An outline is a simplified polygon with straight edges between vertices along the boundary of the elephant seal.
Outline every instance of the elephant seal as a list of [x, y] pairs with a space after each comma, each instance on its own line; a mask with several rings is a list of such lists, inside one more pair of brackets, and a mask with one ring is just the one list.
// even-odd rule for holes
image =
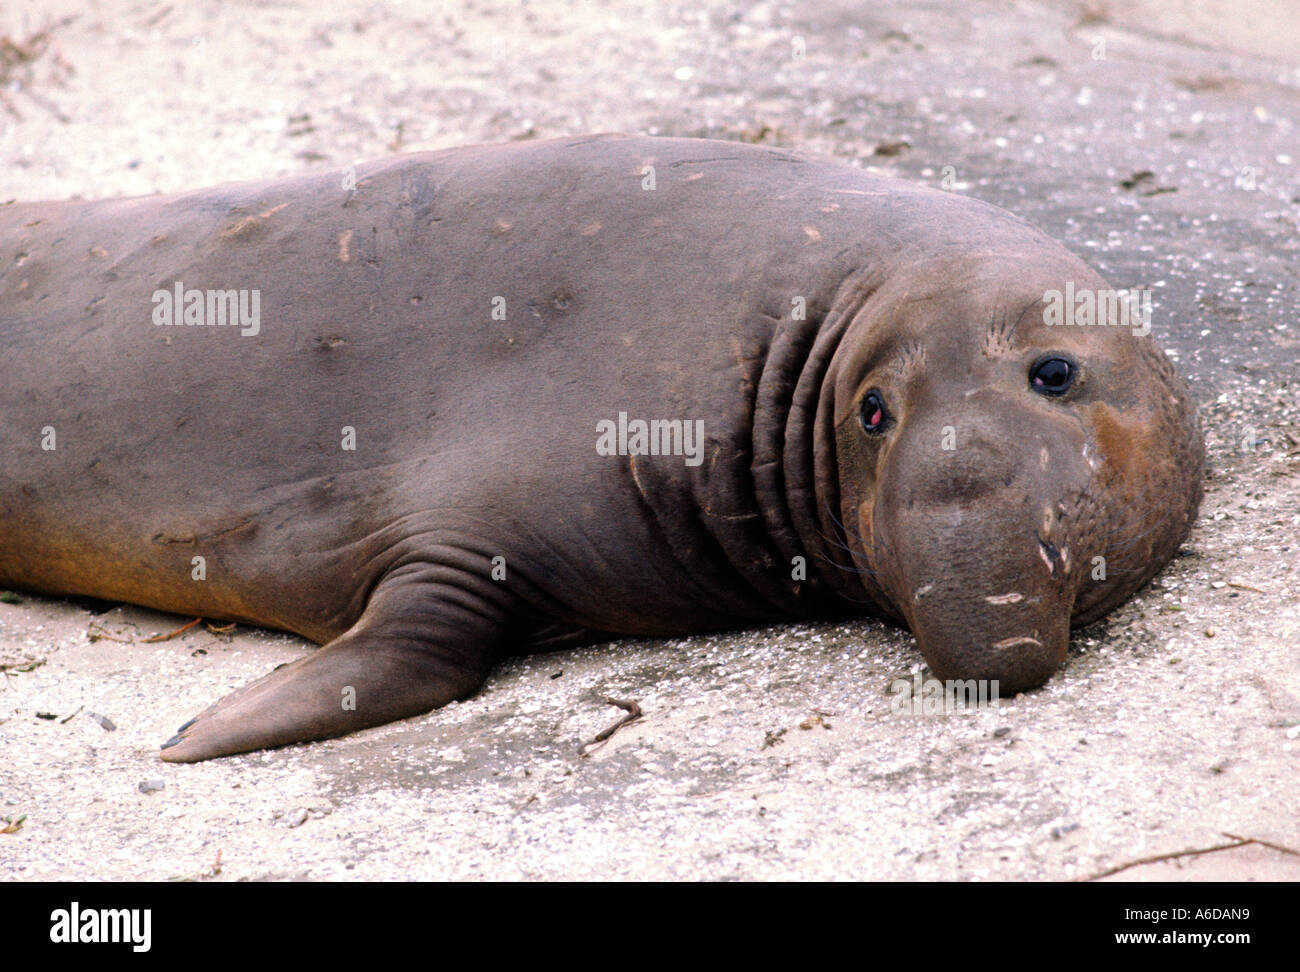
[[[0, 206], [0, 582], [37, 591], [102, 598], [293, 631], [325, 646], [234, 693], [184, 725], [161, 755], [187, 762], [337, 735], [423, 713], [476, 690], [498, 656], [627, 636], [668, 636], [795, 619], [873, 615], [908, 624], [938, 678], [999, 680], [1003, 694], [1039, 686], [1066, 658], [1069, 625], [1094, 621], [1153, 577], [1187, 535], [1199, 501], [1203, 445], [1189, 392], [1150, 337], [1122, 321], [1102, 279], [1071, 253], [1013, 215], [985, 203], [769, 148], [704, 140], [601, 137], [468, 148], [393, 158], [356, 169], [145, 198]], [[1091, 294], [1100, 320], [1079, 324], [1079, 294]], [[1048, 297], [1069, 292], [1075, 304], [1055, 323]]]

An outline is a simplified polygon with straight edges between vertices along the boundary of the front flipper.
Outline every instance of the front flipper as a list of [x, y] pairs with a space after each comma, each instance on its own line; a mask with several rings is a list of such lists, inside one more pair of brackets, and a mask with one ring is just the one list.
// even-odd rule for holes
[[283, 666], [220, 700], [188, 723], [161, 748], [163, 761], [191, 762], [294, 743], [334, 737], [420, 714], [473, 693], [482, 683], [506, 636], [508, 616], [503, 606], [478, 585], [457, 583], [434, 567], [409, 566], [403, 573], [386, 578], [375, 590], [361, 618], [349, 630], [306, 657]]

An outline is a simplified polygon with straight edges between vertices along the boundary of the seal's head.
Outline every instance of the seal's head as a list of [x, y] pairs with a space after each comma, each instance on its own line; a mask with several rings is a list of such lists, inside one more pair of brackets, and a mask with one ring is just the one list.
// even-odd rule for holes
[[1116, 295], [1099, 276], [1066, 252], [975, 255], [914, 266], [881, 285], [862, 304], [842, 339], [828, 373], [833, 414], [840, 521], [857, 572], [873, 601], [887, 614], [907, 622], [936, 678], [997, 680], [1003, 694], [1038, 687], [1066, 660], [1069, 627], [1095, 620], [1133, 594], [1174, 555], [1194, 520], [1201, 493], [1203, 443], [1189, 391], [1149, 336], [1149, 296]]

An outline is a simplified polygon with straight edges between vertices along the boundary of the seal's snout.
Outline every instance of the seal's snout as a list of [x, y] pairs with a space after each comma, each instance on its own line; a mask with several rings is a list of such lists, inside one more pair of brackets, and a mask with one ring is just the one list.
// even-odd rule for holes
[[934, 521], [906, 539], [892, 530], [894, 543], [911, 542], [913, 553], [901, 567], [895, 584], [897, 601], [934, 675], [941, 679], [972, 679], [997, 681], [1002, 695], [1033, 689], [1045, 682], [1066, 660], [1074, 593], [1067, 576], [1066, 556], [1052, 542], [1026, 530], [1020, 543], [1006, 543], [1006, 518], [986, 537], [979, 521], [957, 515], [945, 528]]
[[974, 679], [997, 683], [999, 693], [1004, 696], [1035, 688], [1046, 682], [1066, 660], [1069, 632], [1069, 608], [1063, 605], [1053, 605], [1050, 609], [1037, 611], [1009, 611], [1005, 618], [972, 606], [979, 613], [962, 617], [959, 611], [913, 612], [910, 622], [920, 648], [935, 676], [940, 679]]

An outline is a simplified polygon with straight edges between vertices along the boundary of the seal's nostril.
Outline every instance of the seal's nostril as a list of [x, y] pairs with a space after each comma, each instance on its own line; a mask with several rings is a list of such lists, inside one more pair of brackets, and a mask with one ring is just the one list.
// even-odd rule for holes
[[1049, 574], [1055, 575], [1058, 565], [1062, 565], [1062, 560], [1060, 552], [1050, 541], [1046, 541], [1039, 537], [1038, 539], [1040, 550], [1040, 555], [1048, 568]]

